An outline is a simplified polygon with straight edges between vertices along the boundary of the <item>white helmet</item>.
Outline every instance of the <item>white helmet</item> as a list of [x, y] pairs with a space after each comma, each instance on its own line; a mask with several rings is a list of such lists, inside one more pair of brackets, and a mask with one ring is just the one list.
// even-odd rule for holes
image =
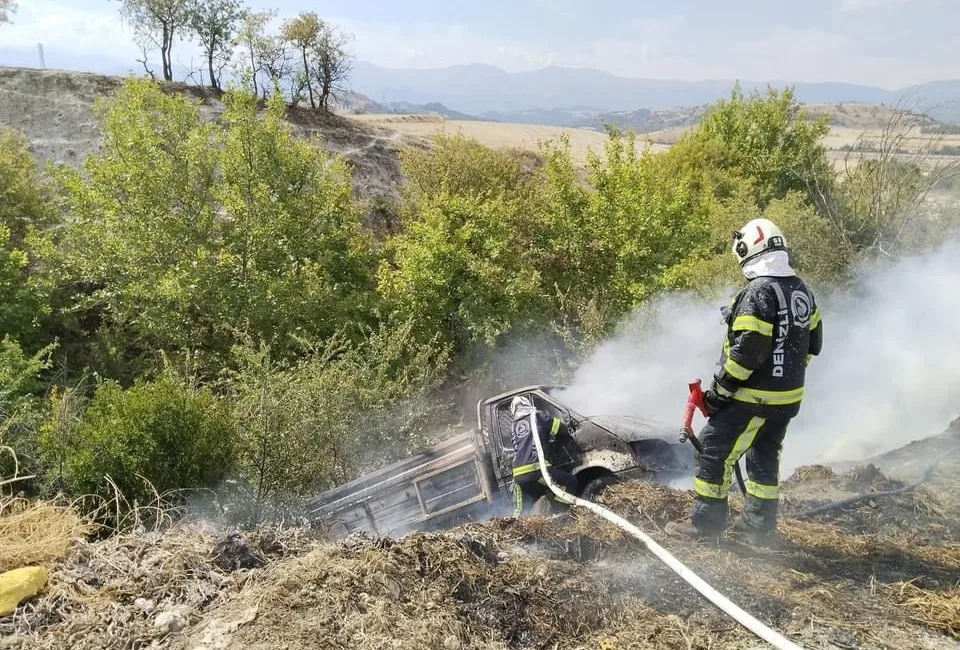
[[750, 221], [740, 229], [733, 232], [733, 242], [732, 251], [741, 266], [746, 262], [763, 253], [776, 250], [786, 250], [786, 241], [780, 229], [770, 220], [763, 218], [758, 218]]
[[510, 405], [510, 410], [512, 415], [516, 416], [518, 410], [522, 408], [531, 409], [533, 408], [533, 404], [530, 398], [525, 395], [518, 395], [513, 398]]

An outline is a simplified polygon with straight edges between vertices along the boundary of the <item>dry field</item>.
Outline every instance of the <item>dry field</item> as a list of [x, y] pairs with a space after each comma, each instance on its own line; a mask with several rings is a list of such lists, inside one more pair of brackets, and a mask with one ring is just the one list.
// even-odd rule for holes
[[[539, 142], [558, 139], [562, 134], [569, 138], [572, 155], [575, 161], [582, 164], [586, 162], [588, 150], [601, 154], [607, 137], [603, 133], [589, 129], [560, 127], [540, 125], [451, 120], [447, 120], [437, 115], [417, 115], [369, 114], [350, 116], [350, 120], [398, 131], [409, 136], [429, 137], [438, 133], [453, 135], [459, 134], [476, 139], [486, 145], [496, 148], [514, 148], [537, 151]], [[654, 151], [667, 149], [665, 145], [653, 144]]]

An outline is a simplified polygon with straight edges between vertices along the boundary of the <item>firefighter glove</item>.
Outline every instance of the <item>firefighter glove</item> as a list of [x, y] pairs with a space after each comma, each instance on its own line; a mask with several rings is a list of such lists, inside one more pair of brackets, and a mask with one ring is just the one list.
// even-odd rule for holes
[[712, 389], [710, 389], [704, 393], [704, 405], [705, 405], [708, 417], [711, 417], [730, 404], [730, 398], [719, 394]]

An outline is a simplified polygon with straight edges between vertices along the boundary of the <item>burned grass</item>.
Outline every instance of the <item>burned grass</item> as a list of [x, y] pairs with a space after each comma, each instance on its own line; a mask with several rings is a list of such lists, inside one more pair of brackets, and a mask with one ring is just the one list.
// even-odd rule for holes
[[[439, 533], [413, 533], [398, 539], [355, 536], [334, 544], [313, 538], [307, 531], [270, 531], [228, 536], [185, 525], [161, 533], [117, 535], [102, 541], [75, 541], [66, 557], [55, 564], [46, 591], [0, 623], [0, 633], [26, 648], [168, 648], [182, 650], [349, 648], [356, 650], [395, 648], [492, 649], [551, 648], [625, 650], [757, 647], [757, 640], [702, 599], [694, 590], [618, 529], [586, 513], [576, 511], [552, 518], [496, 519]], [[938, 472], [937, 479], [913, 492], [859, 503], [820, 518], [797, 519], [795, 505], [827, 492], [840, 498], [866, 486], [879, 491], [897, 483], [873, 468], [838, 474], [817, 467], [799, 470], [785, 485], [780, 544], [769, 548], [753, 546], [730, 534], [718, 544], [696, 544], [669, 538], [663, 524], [688, 514], [690, 494], [639, 481], [610, 487], [601, 501], [635, 523], [740, 606], [808, 648], [955, 648], [960, 604], [960, 540], [947, 498], [958, 486], [952, 472]], [[732, 515], [740, 509], [739, 496], [731, 498]]]

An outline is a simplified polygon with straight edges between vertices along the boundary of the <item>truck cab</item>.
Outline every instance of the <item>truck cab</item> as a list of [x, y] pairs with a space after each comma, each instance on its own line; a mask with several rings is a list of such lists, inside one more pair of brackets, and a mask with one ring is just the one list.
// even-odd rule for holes
[[554, 459], [554, 466], [568, 471], [576, 477], [581, 496], [591, 497], [584, 490], [599, 479], [608, 482], [630, 478], [642, 479], [649, 478], [664, 482], [681, 481], [691, 475], [694, 465], [694, 457], [689, 445], [679, 445], [676, 429], [655, 421], [618, 416], [585, 417], [558, 399], [566, 387], [538, 385], [520, 388], [480, 401], [477, 406], [479, 427], [476, 431], [476, 444], [488, 458], [491, 488], [502, 492], [512, 481], [513, 448], [511, 438], [513, 419], [509, 407], [514, 396], [525, 394], [531, 398], [536, 408], [561, 419], [572, 435], [563, 439]]
[[337, 539], [355, 531], [396, 535], [413, 530], [437, 529], [465, 521], [508, 515], [512, 512], [512, 416], [508, 406], [515, 395], [527, 394], [537, 407], [561, 419], [571, 431], [555, 454], [554, 465], [572, 473], [578, 480], [578, 495], [590, 498], [599, 485], [629, 477], [667, 483], [691, 478], [694, 462], [692, 446], [679, 444], [677, 429], [644, 419], [612, 416], [585, 417], [560, 400], [564, 386], [537, 385], [518, 388], [477, 402], [477, 428], [447, 440], [431, 448], [314, 497], [305, 505], [309, 519]]

